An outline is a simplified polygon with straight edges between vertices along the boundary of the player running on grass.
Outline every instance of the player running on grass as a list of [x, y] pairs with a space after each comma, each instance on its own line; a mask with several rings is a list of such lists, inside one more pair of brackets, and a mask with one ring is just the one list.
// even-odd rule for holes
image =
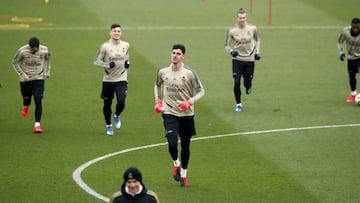
[[102, 91], [101, 96], [104, 101], [103, 112], [106, 124], [106, 129], [107, 135], [113, 135], [114, 133], [111, 120], [112, 110], [111, 111], [112, 101], [115, 93], [117, 98], [117, 102], [114, 117], [115, 128], [120, 130], [121, 124], [120, 115], [123, 111], [125, 107], [125, 101], [127, 94], [127, 89], [128, 85], [127, 78], [127, 71], [130, 66], [129, 58], [130, 58], [129, 50], [130, 46], [129, 43], [121, 40], [122, 32], [120, 24], [112, 24], [110, 28], [110, 39], [102, 44], [96, 54], [96, 57], [94, 63], [97, 66], [104, 69], [103, 82], [102, 87]]
[[341, 32], [339, 37], [338, 40], [338, 48], [340, 52], [340, 60], [344, 62], [345, 56], [345, 51], [344, 53], [343, 43], [345, 42], [347, 46], [348, 57], [347, 66], [349, 78], [349, 82], [351, 91], [351, 93], [347, 99], [346, 102], [353, 102], [355, 99], [356, 94], [357, 96], [357, 88], [356, 90], [357, 83], [356, 78], [356, 74], [359, 73], [360, 63], [360, 19], [358, 18], [353, 18], [350, 26], [345, 27]]
[[[185, 46], [181, 44], [177, 44], [172, 46], [171, 59], [171, 64], [158, 70], [154, 91], [155, 93], [155, 101], [156, 103], [154, 108], [157, 113], [162, 113], [163, 123], [168, 143], [168, 149], [173, 162], [173, 176], [176, 181], [180, 181], [180, 185], [183, 187], [188, 187], [187, 171], [190, 155], [190, 141], [192, 136], [196, 134], [194, 120], [194, 108], [193, 104], [202, 97], [204, 96], [205, 91], [196, 72], [189, 67], [183, 64], [183, 60], [185, 56]], [[181, 143], [181, 164], [178, 156], [178, 136], [180, 137]]]
[[234, 87], [233, 89], [236, 102], [236, 106], [235, 111], [240, 113], [243, 109], [241, 101], [241, 95], [240, 82], [242, 76], [244, 80], [244, 85], [246, 89], [246, 95], [251, 93], [253, 74], [254, 76], [254, 69], [255, 65], [254, 60], [260, 60], [260, 38], [256, 26], [247, 23], [247, 18], [245, 10], [241, 8], [236, 14], [237, 24], [233, 27], [228, 30], [225, 41], [225, 49], [232, 57], [232, 70], [234, 81]]
[[40, 44], [39, 38], [33, 37], [29, 39], [28, 44], [21, 47], [17, 52], [14, 57], [13, 62], [13, 66], [15, 70], [18, 74], [20, 78], [20, 84], [21, 92], [23, 99], [23, 103], [22, 114], [24, 117], [28, 115], [29, 107], [31, 103], [32, 96], [34, 97], [35, 107], [35, 118], [34, 133], [41, 133], [42, 129], [40, 124], [42, 113], [42, 102], [44, 91], [44, 76], [48, 78], [50, 77], [50, 54], [48, 48]]

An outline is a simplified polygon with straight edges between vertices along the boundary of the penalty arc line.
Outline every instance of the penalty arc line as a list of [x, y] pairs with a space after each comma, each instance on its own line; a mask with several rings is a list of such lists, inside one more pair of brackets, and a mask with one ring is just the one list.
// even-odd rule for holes
[[[114, 156], [125, 153], [138, 150], [156, 147], [167, 145], [167, 142], [163, 143], [160, 143], [142, 146], [127, 149], [112, 153], [96, 158], [85, 163], [79, 167], [74, 171], [72, 175], [73, 179], [84, 191], [98, 199], [108, 202], [109, 198], [102, 195], [97, 192], [90, 187], [82, 180], [81, 175], [82, 171], [83, 171], [90, 166], [95, 163]], [[244, 136], [260, 134], [271, 133], [283, 132], [294, 131], [308, 130], [319, 129], [333, 128], [352, 127], [359, 127], [360, 124], [344, 124], [340, 125], [334, 125], [314, 126], [294, 128], [276, 129], [271, 130], [253, 131], [236, 133], [224, 134], [194, 138], [192, 138], [192, 141], [208, 139], [220, 138], [225, 137], [237, 136], [241, 135]]]

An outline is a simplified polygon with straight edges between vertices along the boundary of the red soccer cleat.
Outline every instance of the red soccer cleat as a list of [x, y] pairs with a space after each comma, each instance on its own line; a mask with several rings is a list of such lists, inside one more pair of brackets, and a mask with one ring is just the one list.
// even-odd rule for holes
[[37, 133], [42, 133], [42, 130], [40, 125], [34, 127], [34, 132]]
[[173, 176], [175, 181], [179, 181], [180, 179], [180, 167], [178, 166], [174, 166], [173, 169]]
[[25, 117], [28, 115], [29, 107], [27, 106], [23, 106], [22, 111], [22, 115]]
[[188, 181], [186, 177], [181, 177], [180, 182], [180, 186], [183, 187], [188, 187]]
[[354, 101], [356, 96], [357, 95], [351, 95], [347, 98], [346, 102], [350, 103]]

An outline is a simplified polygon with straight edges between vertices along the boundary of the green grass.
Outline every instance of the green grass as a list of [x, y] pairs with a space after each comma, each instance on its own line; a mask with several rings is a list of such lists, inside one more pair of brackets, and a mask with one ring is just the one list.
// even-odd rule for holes
[[[51, 0], [47, 6], [42, 2], [2, 0], [0, 4], [0, 16], [36, 17], [52, 23], [52, 27], [12, 28], [0, 28], [2, 50], [0, 54], [0, 122], [0, 197], [2, 202], [104, 202], [83, 191], [72, 179], [73, 171], [86, 162], [101, 156], [135, 147], [166, 142], [160, 116], [153, 111], [154, 100], [153, 89], [157, 68], [169, 63], [171, 45], [180, 42], [185, 44], [187, 48], [185, 63], [196, 69], [205, 87], [206, 95], [196, 104], [196, 116], [197, 138], [223, 134], [278, 129], [359, 123], [359, 106], [344, 103], [349, 91], [346, 63], [339, 61], [336, 45], [339, 32], [358, 12], [359, 3], [354, 0], [342, 1], [340, 7], [338, 1], [282, 0], [273, 1], [272, 27], [268, 25], [268, 1], [254, 1], [253, 12], [248, 17], [250, 22], [258, 25], [261, 36], [261, 50], [262, 58], [256, 65], [253, 93], [243, 97], [244, 112], [234, 113], [233, 82], [231, 76], [231, 59], [224, 49], [226, 28], [235, 24], [234, 13], [240, 6], [249, 9], [249, 1], [218, 0], [180, 1], [111, 0], [104, 2], [92, 0]], [[91, 188], [107, 198], [120, 187], [123, 171], [129, 166], [138, 166], [142, 172], [146, 186], [157, 193], [162, 202], [358, 202], [360, 198], [359, 192], [358, 133], [359, 127], [343, 127], [243, 135], [193, 141], [188, 175], [190, 187], [182, 190], [171, 178], [171, 162], [166, 145], [120, 154], [98, 162], [83, 171], [82, 178]], [[124, 127], [112, 137], [106, 136], [102, 111], [102, 101], [99, 96], [103, 71], [93, 65], [94, 56], [100, 44], [109, 38], [108, 27], [112, 22], [119, 22], [123, 27], [123, 38], [131, 43], [131, 68], [129, 72], [129, 87], [126, 107], [122, 117]], [[20, 113], [22, 104], [17, 75], [11, 65], [14, 54], [32, 36], [38, 36], [43, 44], [49, 46], [52, 56], [52, 77], [46, 81], [42, 125], [44, 133], [38, 136], [32, 133], [34, 105], [30, 108], [30, 116], [23, 118]], [[0, 18], [0, 24], [15, 24], [8, 19]]]

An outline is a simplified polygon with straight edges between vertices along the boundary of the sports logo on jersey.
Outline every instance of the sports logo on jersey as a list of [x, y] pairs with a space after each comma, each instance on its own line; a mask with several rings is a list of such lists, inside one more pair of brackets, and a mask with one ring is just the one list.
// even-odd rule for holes
[[181, 81], [185, 83], [186, 81], [186, 77], [184, 76], [182, 76]]

